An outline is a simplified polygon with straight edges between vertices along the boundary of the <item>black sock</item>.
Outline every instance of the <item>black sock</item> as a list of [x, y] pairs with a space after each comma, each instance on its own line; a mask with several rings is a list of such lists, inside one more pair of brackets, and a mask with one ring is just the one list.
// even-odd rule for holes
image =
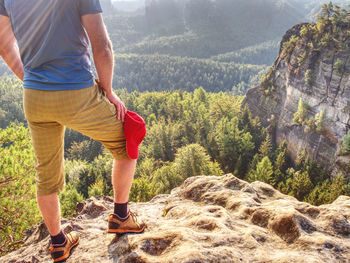
[[61, 230], [59, 234], [55, 236], [51, 236], [51, 241], [52, 245], [57, 247], [58, 246], [64, 246], [66, 242], [66, 237], [62, 230]]
[[127, 208], [128, 202], [124, 203], [114, 203], [114, 214], [119, 215], [117, 216], [123, 219], [127, 217], [128, 215], [128, 210]]

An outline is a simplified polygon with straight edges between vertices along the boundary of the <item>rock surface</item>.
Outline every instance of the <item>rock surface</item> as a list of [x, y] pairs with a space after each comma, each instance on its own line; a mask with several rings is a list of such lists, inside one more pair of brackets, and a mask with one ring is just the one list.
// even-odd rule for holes
[[[81, 242], [67, 262], [94, 262], [143, 263], [172, 262], [176, 263], [243, 262], [277, 262], [282, 263], [303, 262], [308, 263], [325, 262], [329, 263], [350, 262], [350, 197], [341, 196], [331, 204], [323, 205], [317, 207], [297, 200], [293, 197], [282, 194], [269, 185], [258, 181], [250, 184], [229, 174], [221, 177], [211, 176], [200, 176], [188, 178], [181, 186], [172, 190], [171, 194], [160, 195], [145, 203], [131, 203], [130, 206], [148, 226], [143, 234], [126, 234], [119, 236], [106, 234], [108, 214], [112, 211], [113, 203], [111, 198], [107, 197], [92, 198], [77, 205], [77, 214], [73, 219], [63, 219], [63, 226], [67, 231], [76, 230], [81, 234]], [[20, 249], [0, 258], [0, 262], [15, 263], [52, 262], [48, 254], [49, 238], [45, 227], [42, 223], [29, 231], [24, 246]]]
[[[295, 47], [288, 61], [283, 60], [283, 53], [281, 47], [279, 56], [276, 60], [274, 66], [276, 70], [273, 79], [276, 90], [267, 96], [264, 92], [263, 88], [259, 86], [248, 90], [245, 100], [242, 105], [248, 104], [253, 116], [258, 116], [264, 126], [274, 127], [274, 140], [278, 143], [287, 140], [289, 153], [294, 160], [298, 152], [305, 147], [311, 158], [323, 162], [335, 176], [340, 171], [345, 177], [350, 177], [350, 166], [346, 167], [350, 160], [350, 156], [340, 156], [343, 137], [350, 128], [350, 50], [339, 52], [328, 50], [323, 50], [316, 56], [310, 55], [302, 66], [298, 66], [298, 60], [307, 48], [301, 44]], [[300, 97], [309, 105], [308, 117], [313, 117], [326, 108], [327, 119], [324, 132], [304, 132], [304, 126], [293, 123], [293, 116], [297, 111]], [[286, 33], [281, 42], [281, 46], [293, 35], [299, 35], [302, 24], [295, 26]], [[305, 73], [310, 67], [314, 65], [315, 80], [311, 88], [305, 79]], [[334, 65], [338, 60], [343, 61], [345, 65], [341, 72], [337, 72]]]

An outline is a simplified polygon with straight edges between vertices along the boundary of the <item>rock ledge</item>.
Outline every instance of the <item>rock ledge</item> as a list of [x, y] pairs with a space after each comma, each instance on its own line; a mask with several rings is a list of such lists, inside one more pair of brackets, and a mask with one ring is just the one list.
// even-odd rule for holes
[[[230, 174], [221, 177], [211, 176], [198, 176], [189, 178], [179, 187], [172, 190], [171, 194], [158, 195], [147, 203], [130, 203], [130, 207], [148, 226], [143, 234], [127, 234], [120, 236], [107, 234], [107, 218], [113, 207], [113, 200], [108, 197], [92, 198], [77, 205], [77, 215], [71, 219], [64, 219], [62, 223], [66, 231], [77, 230], [81, 236], [81, 242], [67, 262], [94, 262], [143, 263], [172, 262], [176, 263], [219, 262], [299, 262], [338, 262], [350, 262], [350, 197], [341, 196], [331, 204], [323, 205], [317, 207], [297, 200], [293, 197], [282, 194], [270, 185], [257, 181], [250, 184]], [[52, 262], [48, 254], [49, 236], [43, 223], [29, 230], [24, 247], [1, 258], [0, 262], [15, 263]]]

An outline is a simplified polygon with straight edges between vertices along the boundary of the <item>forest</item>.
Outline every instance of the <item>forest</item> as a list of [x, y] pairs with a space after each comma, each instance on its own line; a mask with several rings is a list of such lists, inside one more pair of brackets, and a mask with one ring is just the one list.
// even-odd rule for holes
[[[350, 182], [340, 174], [333, 178], [322, 164], [311, 160], [305, 150], [299, 153], [294, 163], [287, 153], [287, 141], [277, 145], [272, 142], [269, 133], [261, 124], [259, 118], [252, 118], [248, 109], [241, 106], [246, 90], [260, 81], [266, 84], [266, 90], [271, 89], [268, 76], [272, 71], [265, 75], [267, 68], [277, 56], [280, 40], [285, 29], [307, 16], [296, 11], [296, 6], [291, 6], [289, 1], [262, 1], [265, 5], [255, 6], [249, 1], [237, 1], [235, 6], [230, 0], [215, 1], [197, 0], [185, 1], [150, 1], [143, 13], [127, 14], [117, 11], [104, 17], [114, 45], [116, 62], [114, 78], [114, 89], [129, 109], [143, 116], [147, 125], [147, 134], [140, 148], [140, 155], [129, 201], [145, 202], [162, 193], [168, 193], [189, 177], [203, 174], [217, 176], [229, 173], [250, 182], [258, 180], [268, 183], [283, 193], [294, 196], [299, 200], [316, 205], [333, 202], [339, 195], [350, 195]], [[4, 63], [0, 63], [0, 256], [21, 246], [26, 230], [41, 220], [36, 204], [34, 157], [29, 131], [23, 114], [22, 97], [22, 84], [9, 72]], [[65, 168], [66, 188], [60, 195], [62, 217], [73, 217], [76, 203], [92, 196], [112, 194], [111, 177], [112, 157], [100, 144], [68, 128], [65, 139]], [[319, 24], [325, 23], [329, 31], [334, 23], [338, 28], [348, 21], [348, 16], [337, 16], [336, 12], [324, 13], [329, 9], [324, 9], [318, 19]], [[319, 28], [312, 25], [304, 30], [306, 39], [315, 44], [324, 38], [313, 38]], [[242, 10], [262, 9], [250, 22], [251, 13]], [[345, 150], [350, 151], [350, 132], [344, 140]], [[292, 42], [283, 46], [286, 53]], [[213, 19], [211, 24], [201, 14]], [[296, 121], [303, 121], [298, 114]]]
[[176, 90], [181, 89], [185, 91], [193, 91], [200, 86], [211, 92], [227, 91], [239, 95], [245, 94], [247, 89], [251, 86], [257, 85], [261, 76], [265, 71], [265, 67], [260, 65], [248, 65], [215, 61], [209, 59], [187, 58], [156, 54], [152, 55], [122, 54], [117, 54], [115, 58], [116, 62], [114, 89], [127, 89], [129, 92], [137, 90], [141, 92], [146, 91], [157, 91]]

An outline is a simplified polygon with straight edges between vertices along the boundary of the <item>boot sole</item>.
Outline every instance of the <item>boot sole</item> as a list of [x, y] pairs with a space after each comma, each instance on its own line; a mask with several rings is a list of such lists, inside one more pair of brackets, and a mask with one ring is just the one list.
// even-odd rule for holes
[[140, 233], [144, 231], [145, 227], [145, 225], [142, 229], [138, 230], [133, 230], [129, 229], [131, 230], [125, 229], [108, 229], [107, 233], [113, 233], [111, 234], [115, 233], [113, 234], [118, 233]]

